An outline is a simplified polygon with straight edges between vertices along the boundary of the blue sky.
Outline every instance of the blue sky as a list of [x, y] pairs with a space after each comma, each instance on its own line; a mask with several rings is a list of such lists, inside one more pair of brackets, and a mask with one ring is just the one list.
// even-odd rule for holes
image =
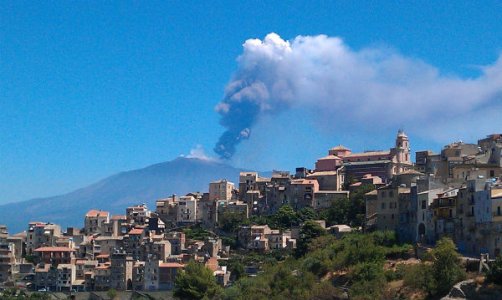
[[[219, 123], [220, 117], [214, 108], [225, 96], [225, 88], [238, 68], [237, 57], [242, 54], [244, 41], [254, 38], [262, 39], [273, 31], [283, 39], [293, 41], [298, 35], [340, 37], [353, 54], [365, 49], [387, 49], [409, 60], [417, 60], [437, 69], [441, 76], [459, 78], [466, 81], [482, 76], [481, 66], [493, 66], [502, 50], [502, 4], [498, 1], [413, 1], [392, 5], [390, 1], [340, 1], [250, 2], [226, 1], [92, 2], [45, 2], [1, 1], [0, 6], [0, 203], [24, 200], [34, 197], [55, 195], [75, 189], [117, 172], [136, 168], [186, 155], [200, 144], [210, 156], [216, 142], [225, 129]], [[316, 121], [315, 111], [305, 117], [301, 106], [283, 113], [265, 115], [260, 119], [249, 139], [239, 145], [231, 164], [264, 170], [289, 169], [302, 165], [312, 167], [316, 157], [323, 156], [327, 148], [341, 143], [357, 151], [391, 147], [398, 126], [380, 126], [379, 119], [371, 126], [341, 125], [337, 114]], [[399, 126], [410, 130], [413, 150], [429, 148], [438, 151], [445, 142], [483, 136], [490, 133], [486, 127], [463, 134], [457, 130], [453, 136], [436, 135], [432, 139], [403, 120]], [[496, 125], [492, 131], [501, 131]]]

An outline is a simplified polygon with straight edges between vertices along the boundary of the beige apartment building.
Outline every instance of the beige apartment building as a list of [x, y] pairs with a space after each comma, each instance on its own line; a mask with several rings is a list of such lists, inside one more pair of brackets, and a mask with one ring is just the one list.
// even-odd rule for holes
[[225, 179], [220, 180], [209, 183], [209, 201], [224, 200], [231, 200], [232, 198], [232, 192], [234, 189], [234, 183], [230, 182]]

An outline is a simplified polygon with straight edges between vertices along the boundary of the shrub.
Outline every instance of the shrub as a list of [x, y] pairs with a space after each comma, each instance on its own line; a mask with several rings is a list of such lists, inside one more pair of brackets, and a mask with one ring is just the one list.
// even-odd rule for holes
[[118, 294], [116, 290], [112, 288], [107, 291], [107, 296], [111, 299], [116, 299], [116, 298]]
[[351, 271], [350, 276], [352, 283], [350, 290], [350, 294], [351, 298], [358, 299], [380, 299], [383, 291], [381, 287], [385, 286], [385, 281], [386, 283], [382, 262], [373, 261], [371, 262], [364, 262], [356, 265]]
[[433, 271], [434, 277], [437, 283], [437, 292], [440, 294], [444, 294], [448, 293], [455, 283], [465, 279], [466, 275], [460, 264], [460, 258], [458, 253], [452, 240], [448, 238], [441, 238], [432, 252], [433, 259]]
[[186, 265], [185, 270], [177, 275], [175, 281], [174, 296], [184, 299], [200, 299], [205, 298], [212, 299], [217, 297], [222, 292], [214, 277], [212, 271], [205, 267], [204, 265], [191, 261]]
[[404, 279], [404, 284], [407, 286], [425, 291], [432, 295], [435, 294], [436, 286], [436, 282], [433, 275], [432, 269], [432, 265], [424, 263], [419, 264], [406, 266], [403, 279]]
[[498, 255], [500, 256], [497, 256], [495, 262], [490, 266], [490, 270], [487, 272], [486, 277], [487, 281], [497, 284], [502, 284], [502, 256]]
[[320, 277], [327, 273], [328, 269], [328, 266], [320, 259], [316, 257], [307, 257], [303, 262], [303, 266], [305, 270], [310, 272]]

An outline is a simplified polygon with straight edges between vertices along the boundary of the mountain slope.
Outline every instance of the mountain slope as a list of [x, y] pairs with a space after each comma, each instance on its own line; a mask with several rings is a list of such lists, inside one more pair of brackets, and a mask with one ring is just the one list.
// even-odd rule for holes
[[172, 161], [156, 164], [140, 169], [120, 173], [113, 175], [87, 187], [62, 195], [53, 197], [33, 199], [21, 202], [0, 205], [0, 224], [7, 224], [10, 234], [25, 230], [29, 221], [44, 221], [59, 224], [64, 227], [69, 226], [82, 227], [85, 213], [90, 209], [95, 208], [109, 211], [113, 214], [124, 214], [127, 206], [136, 204], [145, 203], [154, 210], [155, 200], [175, 194], [180, 195], [196, 191], [207, 192], [209, 182], [220, 179], [225, 178], [237, 184], [239, 174], [242, 170], [224, 164], [192, 158], [178, 158]]

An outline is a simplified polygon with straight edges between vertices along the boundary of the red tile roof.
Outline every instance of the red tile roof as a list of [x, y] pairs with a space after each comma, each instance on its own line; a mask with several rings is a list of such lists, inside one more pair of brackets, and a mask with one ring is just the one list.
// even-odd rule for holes
[[390, 151], [366, 151], [368, 152], [356, 153], [352, 153], [344, 157], [350, 159], [361, 157], [376, 156], [388, 156], [390, 155]]
[[105, 270], [110, 268], [110, 265], [100, 265], [95, 268], [96, 269], [105, 269]]
[[339, 157], [334, 155], [330, 155], [317, 159], [320, 160], [341, 160], [343, 159]]
[[339, 150], [337, 151], [344, 150], [351, 150], [342, 145], [337, 145], [339, 146], [336, 146], [330, 149], [331, 150]]
[[159, 264], [159, 268], [183, 268], [184, 266], [183, 264], [172, 262], [169, 262], [165, 263], [161, 263]]
[[91, 211], [87, 212], [86, 217], [104, 217], [109, 216], [109, 212], [105, 211], [95, 210], [89, 210]]
[[140, 235], [142, 234], [144, 230], [141, 228], [134, 228], [128, 233], [131, 235]]
[[63, 247], [42, 247], [37, 249], [33, 251], [37, 252], [75, 252], [75, 250], [71, 248]]

